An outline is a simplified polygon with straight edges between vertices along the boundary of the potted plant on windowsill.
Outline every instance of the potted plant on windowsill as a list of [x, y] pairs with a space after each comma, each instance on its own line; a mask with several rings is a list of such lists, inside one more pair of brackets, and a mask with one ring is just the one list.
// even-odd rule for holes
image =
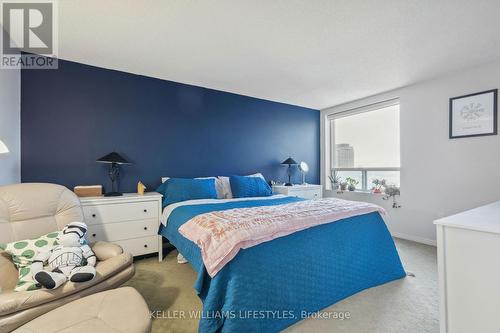
[[347, 176], [346, 181], [348, 184], [348, 190], [351, 191], [355, 191], [356, 189], [356, 185], [360, 182], [355, 179]]
[[385, 194], [383, 198], [381, 199], [388, 200], [392, 198], [393, 202], [392, 207], [395, 208], [399, 208], [402, 206], [401, 205], [397, 203], [396, 198], [397, 195], [400, 195], [400, 188], [394, 185], [386, 185], [388, 184], [384, 185], [384, 192]]
[[330, 175], [329, 178], [331, 182], [332, 190], [337, 191], [339, 188], [340, 183], [341, 179], [337, 174], [336, 170], [332, 170]]
[[340, 187], [340, 191], [342, 191], [342, 192], [346, 190], [347, 188], [348, 183], [344, 181], [345, 182], [341, 182], [339, 183]]
[[380, 180], [378, 179], [374, 179], [372, 182], [372, 183], [374, 186], [372, 188], [372, 192], [376, 194], [380, 194], [383, 193], [382, 188], [383, 186], [384, 188], [386, 184], [386, 180], [384, 179]]

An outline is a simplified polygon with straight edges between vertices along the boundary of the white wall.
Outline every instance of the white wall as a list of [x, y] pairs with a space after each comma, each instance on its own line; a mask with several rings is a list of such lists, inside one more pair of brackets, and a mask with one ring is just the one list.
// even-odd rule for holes
[[0, 139], [6, 144], [10, 151], [8, 154], [0, 154], [0, 185], [15, 183], [20, 182], [20, 88], [20, 70], [12, 70], [0, 69]]
[[[326, 109], [321, 111], [322, 131], [322, 164], [321, 178], [324, 185], [327, 181], [325, 170], [325, 117], [330, 114], [377, 102], [400, 97], [401, 147], [401, 208], [393, 209], [387, 201], [383, 201], [380, 196], [360, 193], [345, 193], [340, 196], [347, 199], [368, 201], [383, 205], [390, 212], [386, 222], [393, 235], [427, 243], [435, 243], [436, 235], [433, 220], [445, 216], [495, 201], [500, 200], [500, 135], [449, 140], [449, 98], [496, 88], [500, 88], [500, 60], [493, 63], [457, 72], [435, 79], [342, 105]], [[330, 190], [325, 195], [334, 195]]]

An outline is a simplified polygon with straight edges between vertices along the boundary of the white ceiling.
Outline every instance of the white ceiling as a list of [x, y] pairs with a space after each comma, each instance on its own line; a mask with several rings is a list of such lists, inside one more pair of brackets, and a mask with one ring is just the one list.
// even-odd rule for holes
[[59, 58], [118, 70], [319, 109], [389, 90], [438, 76], [444, 73], [487, 62], [500, 58], [500, 0], [381, 0], [377, 1], [357, 0], [246, 0], [193, 1], [189, 0], [60, 0], [59, 5]]

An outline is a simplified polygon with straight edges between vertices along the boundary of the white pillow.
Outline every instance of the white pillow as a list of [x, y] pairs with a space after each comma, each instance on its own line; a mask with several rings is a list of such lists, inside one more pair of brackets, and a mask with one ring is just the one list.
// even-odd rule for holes
[[[223, 198], [228, 199], [234, 198], [233, 197], [231, 189], [229, 177], [222, 176], [218, 176], [219, 181], [220, 180], [221, 185], [221, 190], [223, 194]], [[260, 173], [256, 173], [251, 175], [247, 175], [246, 177], [259, 177], [263, 179], [265, 182], [265, 180], [264, 176]], [[219, 191], [218, 193], [217, 191], [218, 195], [219, 197]]]
[[263, 175], [261, 174], [263, 173], [256, 173], [251, 175], [245, 176], [248, 177], [259, 177], [263, 179], [265, 182], [265, 179]]
[[[194, 179], [214, 179], [215, 181], [215, 187], [217, 195], [217, 199], [224, 199], [225, 197], [224, 187], [221, 180], [219, 178], [215, 177], [198, 177]], [[162, 177], [161, 179], [162, 183], [166, 182], [170, 177]]]

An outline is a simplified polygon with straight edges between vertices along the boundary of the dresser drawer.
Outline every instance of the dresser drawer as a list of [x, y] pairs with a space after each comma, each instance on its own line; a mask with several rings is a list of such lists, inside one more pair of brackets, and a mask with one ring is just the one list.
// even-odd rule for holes
[[112, 242], [118, 240], [149, 236], [156, 236], [158, 231], [158, 221], [155, 219], [150, 219], [146, 220], [141, 220], [125, 222], [89, 225], [88, 227], [87, 238], [90, 242], [99, 241], [108, 241]]
[[146, 201], [144, 202], [124, 203], [106, 204], [87, 206], [83, 206], [83, 211], [85, 220], [88, 225], [97, 224], [120, 222], [134, 220], [155, 219], [159, 220], [159, 207], [157, 201]]
[[122, 247], [124, 251], [130, 253], [134, 256], [137, 256], [151, 253], [158, 252], [158, 244], [159, 240], [158, 236], [150, 236], [148, 237], [144, 237], [132, 239], [116, 241], [114, 242]]

